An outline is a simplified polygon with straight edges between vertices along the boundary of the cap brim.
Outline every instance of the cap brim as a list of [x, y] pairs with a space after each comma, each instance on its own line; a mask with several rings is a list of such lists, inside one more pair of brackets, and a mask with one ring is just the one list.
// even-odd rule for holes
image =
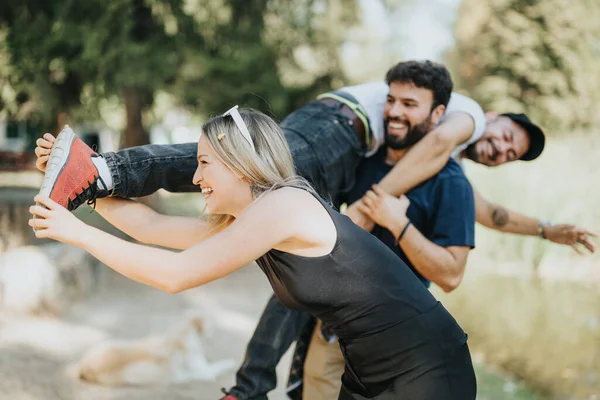
[[545, 144], [545, 136], [539, 127], [529, 123], [521, 123], [525, 128], [530, 138], [530, 145], [529, 149], [520, 159], [524, 161], [531, 161], [539, 157], [543, 151]]

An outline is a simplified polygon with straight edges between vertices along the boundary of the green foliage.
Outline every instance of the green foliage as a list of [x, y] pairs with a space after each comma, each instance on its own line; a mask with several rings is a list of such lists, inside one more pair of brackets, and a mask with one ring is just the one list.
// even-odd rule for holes
[[[200, 31], [205, 43], [202, 51], [191, 51], [178, 84], [178, 93], [185, 104], [196, 106], [206, 114], [219, 113], [235, 104], [256, 108], [282, 118], [319, 93], [330, 88], [333, 80], [342, 78], [337, 52], [342, 39], [339, 34], [355, 21], [355, 7], [341, 7], [342, 0], [331, 0], [324, 2], [309, 0], [288, 1], [282, 0], [256, 1], [230, 0], [210, 2], [215, 8], [195, 8], [190, 11], [200, 27], [206, 27]], [[296, 52], [301, 46], [327, 53], [327, 58], [317, 71], [309, 74], [309, 79], [299, 83], [293, 79], [286, 81], [285, 76], [306, 74], [296, 56]]]
[[499, 374], [496, 374], [485, 368], [485, 366], [480, 364], [475, 364], [475, 368], [477, 380], [477, 398], [484, 400], [541, 400], [540, 396], [532, 392], [521, 382], [514, 382], [506, 378]]
[[457, 86], [463, 89], [480, 102], [485, 109], [503, 112], [512, 111], [526, 111], [531, 118], [541, 123], [550, 133], [563, 134], [575, 128], [584, 128], [600, 123], [600, 115], [595, 109], [600, 100], [600, 9], [600, 1], [591, 0], [463, 0], [456, 26], [456, 45], [451, 62], [455, 67]]
[[66, 35], [59, 30], [63, 20], [52, 21], [54, 17], [61, 18], [54, 5], [43, 2], [25, 2], [20, 4], [21, 10], [17, 11], [17, 1], [3, 3], [0, 13], [0, 22], [3, 26], [3, 56], [8, 62], [2, 72], [3, 99], [5, 110], [14, 116], [19, 114], [23, 117], [44, 116], [44, 108], [54, 113], [59, 104], [67, 108], [77, 103], [79, 92], [83, 83], [69, 65], [65, 65], [61, 56], [68, 57], [77, 52], [78, 40]]
[[[218, 113], [235, 104], [261, 109], [281, 118], [317, 93], [330, 87], [332, 80], [342, 78], [337, 52], [345, 26], [355, 21], [355, 9], [341, 0], [300, 0], [292, 2], [281, 0], [91, 0], [80, 2], [68, 0], [9, 0], [0, 5], [0, 87], [4, 112], [13, 117], [31, 118], [35, 110], [49, 123], [62, 113], [77, 113], [79, 118], [97, 118], [99, 101], [119, 97], [127, 106], [128, 135], [131, 121], [141, 121], [141, 112], [152, 104], [154, 95], [159, 91], [170, 93], [183, 105], [193, 106], [196, 112], [206, 115]], [[297, 61], [296, 50], [303, 46], [326, 53], [328, 62], [301, 84], [291, 84], [282, 78], [286, 73], [306, 73]]]
[[6, 32], [5, 42], [13, 72], [10, 77], [10, 85], [36, 106], [46, 119], [52, 119], [59, 112], [67, 112], [81, 106], [81, 97], [85, 88], [89, 98], [96, 99], [103, 96], [118, 95], [126, 88], [134, 88], [150, 96], [155, 91], [174, 79], [180, 62], [179, 53], [182, 40], [165, 30], [160, 20], [152, 15], [152, 5], [141, 0], [103, 2], [93, 0], [77, 3], [67, 0], [56, 0], [51, 2], [39, 1], [10, 1], [5, 4], [0, 21]]

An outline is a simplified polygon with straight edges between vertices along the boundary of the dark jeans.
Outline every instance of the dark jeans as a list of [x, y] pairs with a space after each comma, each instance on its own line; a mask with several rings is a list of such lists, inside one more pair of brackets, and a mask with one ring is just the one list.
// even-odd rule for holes
[[[291, 114], [283, 121], [281, 125], [290, 148], [298, 174], [306, 178], [324, 198], [328, 198], [337, 206], [342, 197], [354, 184], [356, 168], [364, 152], [361, 148], [355, 132], [347, 117], [333, 107], [314, 101]], [[124, 197], [142, 197], [153, 193], [161, 188], [171, 192], [194, 192], [200, 189], [191, 182], [197, 166], [196, 154], [197, 150], [197, 143], [185, 143], [172, 145], [145, 145], [103, 154], [111, 171], [114, 185], [113, 195]]]
[[[354, 183], [355, 171], [363, 153], [353, 127], [342, 113], [333, 107], [314, 101], [288, 116], [281, 124], [292, 153], [298, 174], [306, 178], [315, 188], [323, 198], [329, 198], [337, 207], [345, 193]], [[171, 192], [186, 192], [199, 191], [198, 187], [192, 184], [192, 178], [197, 166], [196, 156], [197, 148], [196, 142], [173, 145], [147, 145], [103, 154], [111, 171], [114, 185], [112, 195], [124, 197], [139, 197], [151, 194], [161, 188]], [[291, 310], [284, 306], [273, 296], [268, 303], [247, 348], [245, 360], [236, 376], [236, 386], [230, 391], [241, 399], [267, 399], [266, 394], [275, 388], [277, 381], [275, 369], [281, 357], [298, 337], [302, 329], [311, 318], [308, 314]]]
[[268, 302], [250, 341], [247, 346], [244, 361], [236, 375], [236, 385], [229, 391], [240, 399], [263, 400], [267, 399], [267, 393], [274, 389], [277, 384], [276, 368], [281, 358], [297, 338], [305, 325], [311, 320], [312, 316], [303, 312], [292, 310], [286, 307], [273, 295]]
[[111, 172], [114, 186], [113, 195], [127, 198], [148, 196], [161, 188], [171, 192], [200, 192], [200, 188], [192, 183], [193, 176], [198, 165], [197, 158], [197, 142], [171, 145], [149, 145], [130, 148], [121, 150], [115, 153], [110, 152], [102, 154], [106, 161]]

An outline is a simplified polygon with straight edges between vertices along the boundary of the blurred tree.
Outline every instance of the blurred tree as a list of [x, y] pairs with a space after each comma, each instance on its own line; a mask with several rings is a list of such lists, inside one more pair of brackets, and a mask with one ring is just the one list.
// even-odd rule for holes
[[[5, 46], [0, 47], [0, 77], [20, 98], [13, 96], [12, 104], [6, 104], [5, 110], [15, 110], [23, 118], [31, 117], [31, 110], [37, 110], [59, 129], [66, 121], [67, 113], [79, 112], [79, 118], [97, 116], [98, 103], [104, 99], [118, 97], [126, 109], [125, 146], [148, 143], [148, 135], [144, 127], [143, 116], [158, 91], [170, 92], [183, 104], [196, 106], [204, 115], [220, 112], [234, 104], [258, 108], [282, 117], [318, 92], [330, 87], [332, 80], [343, 78], [338, 65], [337, 49], [343, 39], [342, 30], [355, 19], [355, 7], [350, 7], [342, 0], [299, 0], [292, 2], [281, 0], [117, 0], [113, 1], [91, 0], [80, 3], [69, 0], [9, 0], [0, 4], [0, 20]], [[310, 78], [297, 85], [282, 80], [287, 71], [307, 69], [299, 60], [298, 49], [312, 48], [312, 62], [319, 64], [319, 69], [308, 74]]]
[[186, 10], [196, 20], [204, 45], [203, 52], [191, 51], [179, 79], [179, 94], [186, 104], [197, 106], [206, 113], [211, 114], [222, 112], [235, 104], [256, 108], [282, 118], [321, 92], [330, 89], [335, 81], [344, 79], [339, 63], [339, 47], [344, 39], [343, 34], [356, 20], [356, 3], [342, 0], [246, 0], [210, 1], [199, 7], [199, 0], [190, 0]]
[[[58, 0], [50, 2], [30, 0], [26, 1], [7, 1], [2, 7], [0, 20], [7, 31], [6, 41], [13, 73], [10, 82], [15, 89], [25, 94], [33, 106], [29, 108], [40, 110], [47, 120], [51, 116], [55, 117], [55, 131], [60, 129], [66, 121], [68, 112], [81, 107], [81, 97], [85, 93], [88, 98], [86, 113], [88, 117], [94, 114], [94, 101], [116, 94], [122, 98], [126, 110], [125, 145], [130, 146], [148, 142], [148, 136], [142, 124], [142, 112], [151, 102], [154, 91], [165, 87], [174, 80], [181, 62], [180, 52], [185, 37], [176, 35], [177, 31], [167, 30], [165, 21], [154, 17], [152, 3], [141, 0], [132, 0], [105, 2], [92, 0], [77, 4], [69, 0]], [[29, 117], [20, 106], [21, 117]], [[178, 16], [185, 21], [186, 16], [181, 12]], [[170, 2], [154, 3], [168, 6]]]
[[2, 26], [2, 48], [0, 52], [3, 62], [0, 68], [0, 77], [2, 85], [3, 112], [11, 118], [48, 120], [50, 118], [64, 122], [65, 110], [78, 103], [78, 96], [82, 86], [81, 79], [70, 69], [66, 69], [59, 55], [67, 57], [77, 51], [77, 40], [69, 37], [56, 37], [51, 35], [53, 7], [48, 2], [36, 1], [22, 2], [20, 11], [16, 9], [17, 3], [8, 1], [0, 4], [0, 22]]
[[463, 0], [456, 25], [456, 47], [450, 55], [450, 61], [456, 74], [455, 79], [458, 87], [466, 90], [488, 110], [526, 112], [553, 134], [567, 133], [572, 129], [591, 126], [600, 123], [600, 115], [595, 108], [600, 102], [600, 20], [600, 3], [596, 0]]
[[[129, 147], [150, 142], [143, 121], [143, 112], [152, 105], [154, 93], [159, 90], [168, 90], [177, 79], [188, 47], [201, 47], [201, 38], [195, 32], [195, 24], [192, 18], [185, 14], [182, 9], [183, 0], [123, 0], [106, 2], [99, 0], [94, 4], [95, 10], [88, 10], [96, 14], [86, 24], [87, 31], [83, 33], [83, 47], [80, 56], [88, 81], [90, 104], [107, 97], [114, 96], [121, 98], [126, 112], [126, 124], [123, 145]], [[87, 6], [92, 6], [93, 2], [87, 2]]]

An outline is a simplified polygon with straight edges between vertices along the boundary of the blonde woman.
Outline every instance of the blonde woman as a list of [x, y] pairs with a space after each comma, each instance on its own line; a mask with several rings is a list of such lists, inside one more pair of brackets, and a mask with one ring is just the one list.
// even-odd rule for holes
[[[278, 125], [264, 114], [250, 110], [239, 111], [235, 107], [222, 116], [214, 118], [205, 125], [197, 147], [198, 166], [193, 181], [202, 188], [210, 215], [207, 221], [191, 218], [163, 216], [134, 201], [114, 198], [98, 199], [96, 210], [117, 228], [144, 243], [184, 250], [175, 252], [127, 242], [82, 223], [67, 210], [46, 197], [38, 196], [34, 200], [44, 206], [32, 206], [31, 211], [37, 218], [29, 220], [39, 238], [50, 238], [84, 248], [102, 262], [127, 277], [170, 293], [175, 293], [213, 281], [237, 270], [255, 260], [266, 275], [280, 301], [289, 307], [310, 312], [338, 335], [346, 366], [339, 399], [475, 399], [476, 383], [465, 334], [452, 317], [432, 296], [408, 267], [384, 244], [337, 212], [315, 194], [308, 184], [296, 176], [289, 148]], [[58, 137], [53, 151], [69, 145], [74, 139], [67, 134]]]

